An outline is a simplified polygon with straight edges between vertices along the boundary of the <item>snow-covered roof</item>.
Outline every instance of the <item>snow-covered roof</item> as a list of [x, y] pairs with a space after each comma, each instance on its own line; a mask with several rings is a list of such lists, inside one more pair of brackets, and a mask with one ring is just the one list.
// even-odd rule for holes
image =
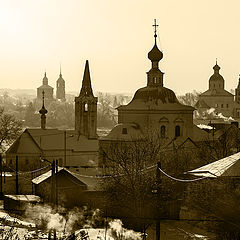
[[209, 164], [203, 166], [199, 168], [189, 171], [187, 172], [196, 176], [213, 177], [228, 176], [235, 177], [239, 177], [240, 175], [240, 152], [237, 153], [232, 155], [221, 159]]
[[39, 196], [33, 195], [7, 195], [3, 196], [17, 201], [35, 202], [40, 202], [41, 200]]
[[[44, 181], [50, 177], [51, 177], [52, 173], [52, 170], [47, 171], [46, 173], [44, 173], [33, 179], [32, 178], [32, 183], [37, 184], [38, 184]], [[63, 168], [62, 167], [58, 167], [58, 171], [61, 171]]]

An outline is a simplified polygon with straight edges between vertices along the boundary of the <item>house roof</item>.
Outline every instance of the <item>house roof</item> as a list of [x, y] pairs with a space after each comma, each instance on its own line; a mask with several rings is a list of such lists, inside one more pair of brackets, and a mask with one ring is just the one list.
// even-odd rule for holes
[[[83, 175], [69, 171], [68, 169], [61, 167], [59, 167], [58, 170], [58, 172], [64, 171], [69, 174], [76, 178], [79, 181], [85, 185], [86, 185], [88, 190], [94, 190], [97, 188], [98, 180], [97, 182], [98, 178], [95, 176], [91, 176]], [[43, 182], [52, 176], [52, 172], [50, 169], [49, 171], [33, 179], [32, 178], [32, 183], [36, 184], [37, 185]]]
[[203, 166], [199, 168], [189, 171], [187, 172], [191, 174], [192, 174], [196, 176], [211, 177], [211, 178], [216, 177], [221, 177], [225, 176], [234, 177], [239, 177], [240, 175], [240, 152], [237, 153], [232, 155], [221, 159], [209, 164]]
[[[7, 151], [7, 153], [26, 153], [36, 147], [36, 152], [39, 152], [47, 150], [64, 150], [64, 145], [65, 137], [64, 130], [54, 129], [48, 129], [34, 128], [36, 129], [27, 128], [18, 139], [18, 140], [13, 143]], [[66, 133], [66, 149], [69, 150], [84, 152], [89, 152], [98, 151], [98, 139], [89, 139], [82, 135], [79, 135], [77, 131], [72, 130], [68, 130]]]
[[40, 202], [41, 200], [42, 199], [38, 196], [34, 195], [6, 195], [3, 197], [5, 197], [18, 201], [34, 202]]

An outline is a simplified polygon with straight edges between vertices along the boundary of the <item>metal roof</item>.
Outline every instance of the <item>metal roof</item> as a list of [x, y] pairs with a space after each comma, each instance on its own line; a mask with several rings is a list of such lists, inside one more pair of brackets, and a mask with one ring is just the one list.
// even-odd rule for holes
[[189, 171], [187, 172], [194, 175], [197, 176], [209, 177], [214, 178], [222, 176], [236, 177], [240, 177], [240, 152], [237, 153], [232, 155], [221, 159], [209, 164], [203, 166], [199, 168]]

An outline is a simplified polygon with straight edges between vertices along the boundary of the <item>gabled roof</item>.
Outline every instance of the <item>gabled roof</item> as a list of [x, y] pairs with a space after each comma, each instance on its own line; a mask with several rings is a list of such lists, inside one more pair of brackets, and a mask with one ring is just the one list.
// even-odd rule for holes
[[27, 128], [18, 138], [9, 148], [6, 153], [14, 154], [19, 153], [36, 153], [38, 154], [42, 152], [42, 150], [39, 145], [34, 139], [28, 131]]
[[[69, 174], [75, 178], [79, 183], [79, 184], [86, 185], [88, 190], [96, 190], [97, 186], [97, 182], [98, 178], [95, 176], [87, 176], [76, 173], [74, 173], [65, 168], [61, 167], [58, 168], [58, 173], [63, 171], [68, 174]], [[52, 172], [50, 169], [49, 171], [33, 179], [32, 178], [32, 183], [36, 184], [36, 185], [40, 184], [48, 179], [52, 176]]]
[[[64, 130], [52, 129], [48, 129], [34, 128], [36, 129], [27, 128], [21, 135], [10, 147], [7, 151], [7, 153], [27, 153], [35, 151], [36, 152], [41, 153], [42, 151], [61, 150], [63, 151], [65, 138], [64, 134]], [[74, 151], [81, 152], [98, 152], [98, 139], [89, 139], [82, 135], [79, 135], [77, 131], [72, 130], [68, 130], [66, 133], [66, 149], [68, 150], [70, 149]]]
[[237, 153], [232, 155], [216, 161], [214, 162], [201, 167], [187, 172], [196, 176], [211, 177], [211, 178], [216, 177], [221, 177], [225, 176], [234, 177], [239, 177], [240, 175], [240, 152]]

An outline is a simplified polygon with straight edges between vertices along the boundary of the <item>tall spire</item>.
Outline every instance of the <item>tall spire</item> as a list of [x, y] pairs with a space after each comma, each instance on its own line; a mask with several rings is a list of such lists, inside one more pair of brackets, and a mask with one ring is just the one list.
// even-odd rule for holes
[[41, 129], [46, 129], [46, 115], [48, 111], [45, 109], [44, 102], [44, 96], [45, 92], [43, 90], [42, 93], [42, 107], [39, 112], [41, 115]]
[[87, 59], [86, 61], [84, 73], [82, 84], [82, 87], [80, 92], [80, 96], [93, 96], [93, 93], [91, 85], [91, 81], [89, 67], [89, 63]]

